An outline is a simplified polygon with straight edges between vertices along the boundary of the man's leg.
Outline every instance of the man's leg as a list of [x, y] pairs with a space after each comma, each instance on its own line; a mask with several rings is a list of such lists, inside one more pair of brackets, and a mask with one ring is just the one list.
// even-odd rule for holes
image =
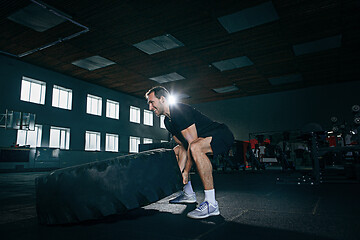
[[205, 138], [199, 138], [193, 142], [191, 143], [190, 148], [191, 154], [195, 163], [197, 167], [198, 172], [203, 183], [203, 184], [205, 190], [209, 190], [214, 189], [213, 179], [212, 172], [212, 165], [209, 159], [206, 154], [209, 153], [213, 153], [210, 143], [211, 143], [212, 137], [209, 137]]
[[188, 174], [191, 168], [192, 164], [192, 160], [188, 161], [187, 160], [189, 155], [188, 154], [188, 153], [183, 146], [179, 145], [173, 148], [174, 151], [177, 159], [180, 170], [183, 176], [183, 182], [185, 186], [190, 180], [190, 175]]
[[209, 159], [206, 154], [209, 153], [213, 153], [210, 143], [211, 143], [212, 137], [205, 138], [199, 138], [190, 144], [190, 148], [191, 154], [196, 165], [201, 179], [204, 185], [205, 199], [203, 203], [193, 211], [189, 212], [187, 216], [193, 218], [198, 219], [205, 218], [211, 216], [220, 214], [218, 203], [215, 199], [215, 192], [212, 173], [212, 165]]
[[186, 150], [185, 150], [183, 146], [179, 145], [178, 145], [173, 148], [173, 149], [175, 153], [178, 163], [181, 173], [184, 170], [187, 158]]
[[183, 190], [180, 195], [170, 201], [170, 203], [195, 203], [196, 201], [196, 196], [194, 191], [193, 190], [190, 179], [190, 175], [188, 174], [183, 174], [184, 170], [188, 165], [187, 156], [188, 158], [187, 152], [183, 146], [179, 145], [178, 145], [172, 150], [174, 150], [178, 163], [181, 173], [182, 171], [183, 177], [183, 181], [184, 185]]

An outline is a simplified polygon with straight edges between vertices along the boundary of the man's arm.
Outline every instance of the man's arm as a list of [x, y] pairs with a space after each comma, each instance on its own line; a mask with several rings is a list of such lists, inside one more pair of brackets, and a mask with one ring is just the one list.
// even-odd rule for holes
[[191, 143], [198, 138], [197, 132], [195, 124], [192, 124], [192, 125], [185, 129], [181, 131], [182, 134], [189, 144], [189, 147]]
[[198, 138], [198, 137], [195, 124], [192, 124], [192, 125], [185, 129], [181, 131], [182, 134], [187, 141], [189, 145], [189, 146], [187, 150], [187, 160], [185, 164], [185, 167], [182, 174], [183, 174], [183, 183], [186, 185], [189, 179], [189, 173], [191, 169], [193, 163], [191, 154], [190, 150], [190, 146], [192, 142]]
[[179, 167], [181, 172], [185, 169], [185, 165], [187, 161], [187, 152], [182, 143], [176, 136], [173, 136], [174, 141], [178, 144], [174, 149], [177, 159]]

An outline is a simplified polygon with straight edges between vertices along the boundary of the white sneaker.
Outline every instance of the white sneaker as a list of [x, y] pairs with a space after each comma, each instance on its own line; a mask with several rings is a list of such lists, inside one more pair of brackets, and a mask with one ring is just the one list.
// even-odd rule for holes
[[196, 201], [196, 196], [195, 192], [191, 194], [187, 194], [186, 192], [182, 191], [178, 196], [168, 202], [171, 203], [175, 203], [173, 204], [182, 203], [195, 203]]
[[219, 207], [217, 201], [215, 205], [212, 204], [206, 201], [202, 203], [196, 208], [196, 209], [188, 213], [187, 216], [191, 218], [197, 219], [201, 219], [206, 218], [210, 216], [220, 215]]

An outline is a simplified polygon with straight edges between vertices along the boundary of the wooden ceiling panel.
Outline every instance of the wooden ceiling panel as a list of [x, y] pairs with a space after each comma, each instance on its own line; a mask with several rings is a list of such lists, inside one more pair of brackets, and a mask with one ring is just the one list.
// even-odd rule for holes
[[[187, 79], [163, 84], [174, 92], [189, 94], [190, 98], [183, 101], [195, 103], [268, 93], [346, 81], [358, 81], [360, 60], [356, 51], [360, 45], [360, 21], [358, 0], [323, 0], [319, 1], [307, 0], [296, 1], [276, 0], [272, 1], [279, 16], [279, 20], [230, 34], [222, 27], [217, 18], [266, 2], [267, 0], [236, 1], [232, 0], [215, 1], [195, 0], [173, 1], [157, 0], [153, 1], [137, 0], [128, 1], [62, 0], [43, 0], [46, 4], [70, 16], [72, 20], [89, 28], [88, 32], [77, 37], [18, 59], [92, 83], [142, 98], [147, 89], [158, 84], [148, 78], [175, 72], [182, 75]], [[7, 55], [22, 53], [71, 35], [84, 29], [68, 21], [41, 33], [6, 19], [9, 15], [31, 3], [29, 0], [10, 1], [6, 0], [0, 2], [0, 53]], [[150, 55], [143, 52], [133, 46], [133, 44], [164, 34], [171, 34], [185, 45], [182, 47]], [[340, 34], [342, 38], [341, 47], [295, 57], [292, 45]], [[93, 71], [89, 71], [70, 64], [75, 60], [98, 55], [115, 62], [117, 64]], [[248, 56], [255, 65], [221, 72], [210, 63], [240, 56]], [[297, 73], [302, 75], [304, 81], [285, 85], [272, 86], [267, 78]], [[236, 84], [240, 90], [232, 93], [218, 94], [211, 89]]]

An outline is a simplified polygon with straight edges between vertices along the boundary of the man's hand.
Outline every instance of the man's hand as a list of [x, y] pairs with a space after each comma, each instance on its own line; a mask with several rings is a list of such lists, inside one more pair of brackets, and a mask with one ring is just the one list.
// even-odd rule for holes
[[185, 171], [183, 171], [182, 174], [183, 179], [183, 183], [185, 186], [188, 182], [189, 176], [189, 172]]

